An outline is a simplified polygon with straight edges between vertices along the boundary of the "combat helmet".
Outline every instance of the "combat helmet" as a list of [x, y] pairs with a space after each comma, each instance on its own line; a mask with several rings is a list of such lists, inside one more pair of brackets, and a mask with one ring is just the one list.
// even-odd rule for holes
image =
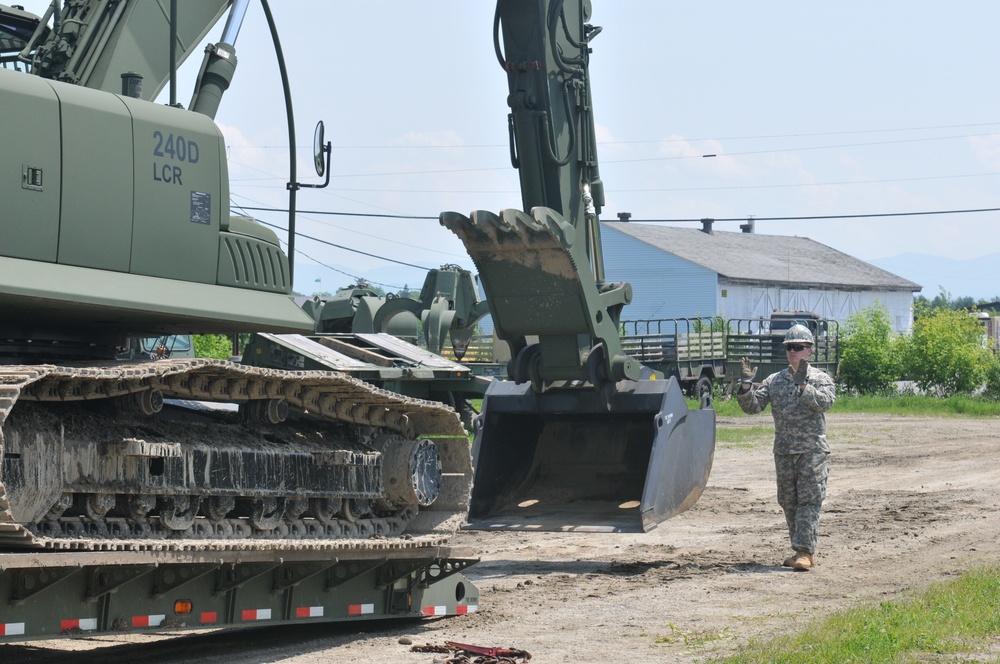
[[807, 344], [811, 346], [815, 345], [814, 337], [810, 330], [805, 325], [799, 324], [795, 324], [785, 334], [783, 344]]

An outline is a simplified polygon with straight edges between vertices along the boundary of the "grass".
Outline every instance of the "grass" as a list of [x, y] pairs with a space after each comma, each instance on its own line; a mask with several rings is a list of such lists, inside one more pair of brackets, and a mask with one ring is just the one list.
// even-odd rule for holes
[[830, 412], [851, 412], [855, 413], [870, 412], [886, 414], [976, 417], [1000, 417], [1000, 402], [967, 395], [958, 395], [943, 398], [923, 395], [899, 395], [897, 396], [841, 396], [834, 405]]
[[[1000, 402], [971, 396], [962, 395], [943, 398], [939, 397], [915, 395], [881, 396], [867, 396], [839, 395], [830, 413], [869, 413], [952, 417], [1000, 417]], [[719, 416], [734, 416], [743, 414], [735, 398], [714, 400], [713, 406]], [[689, 408], [697, 408], [697, 401], [688, 400]]]
[[735, 446], [751, 447], [765, 443], [769, 446], [773, 439], [773, 426], [752, 425], [748, 427], [716, 427], [716, 441], [719, 443], [725, 443]]
[[[868, 663], [947, 661], [951, 662], [986, 661], [1000, 663], [995, 647], [1000, 630], [1000, 566], [971, 570], [956, 580], [934, 585], [913, 599], [860, 607], [836, 613], [807, 626], [801, 632], [767, 641], [752, 642], [738, 654], [718, 661], [728, 664], [784, 663], [837, 664], [849, 662]], [[912, 395], [888, 396], [844, 396], [839, 397], [831, 412], [956, 417], [1000, 418], [1000, 403], [968, 396], [941, 398]], [[717, 442], [750, 445], [762, 440], [770, 442], [771, 427], [754, 425], [749, 427], [718, 427]], [[743, 415], [735, 399], [714, 401], [719, 416]], [[985, 658], [975, 655], [984, 652], [994, 653]]]
[[955, 580], [936, 584], [911, 599], [895, 602], [885, 602], [838, 612], [809, 625], [797, 634], [783, 636], [764, 642], [753, 641], [737, 655], [715, 661], [727, 664], [762, 663], [795, 663], [806, 662], [818, 664], [948, 661], [1000, 661], [1000, 655], [991, 660], [972, 659], [975, 654], [989, 651], [991, 642], [1000, 632], [1000, 567], [985, 567], [972, 570]]
[[[995, 650], [1000, 628], [1000, 566], [973, 569], [955, 580], [933, 585], [912, 599], [862, 606], [838, 612], [809, 624], [800, 632], [766, 641], [753, 641], [736, 655], [716, 661], [725, 664], [799, 664], [886, 663], [944, 661], [954, 662], [977, 661], [1000, 662]], [[831, 412], [958, 417], [1000, 418], [1000, 403], [970, 396], [936, 397], [913, 395], [885, 396], [862, 396], [840, 395]], [[718, 442], [739, 445], [770, 444], [773, 427], [752, 425], [745, 427], [719, 427], [716, 432]], [[685, 633], [670, 625], [671, 633], [657, 637], [657, 642], [701, 645], [722, 638], [723, 634]], [[735, 399], [716, 399], [713, 404], [719, 416], [744, 415]], [[698, 408], [697, 400], [688, 400], [689, 408]], [[983, 658], [982, 653], [994, 653]]]
[[670, 631], [668, 635], [657, 636], [654, 641], [658, 644], [675, 644], [679, 643], [691, 647], [696, 647], [703, 646], [711, 642], [725, 638], [727, 629], [725, 628], [718, 632], [710, 631], [684, 631], [677, 627], [674, 623], [671, 622], [667, 625]]

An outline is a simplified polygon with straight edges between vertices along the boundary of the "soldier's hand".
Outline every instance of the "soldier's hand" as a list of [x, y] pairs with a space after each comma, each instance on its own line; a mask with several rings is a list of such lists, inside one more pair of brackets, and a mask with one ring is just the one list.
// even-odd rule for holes
[[797, 368], [793, 374], [793, 382], [797, 385], [805, 385], [807, 382], [807, 377], [809, 365], [807, 361], [804, 358], [799, 361]]
[[743, 357], [741, 361], [741, 383], [752, 383], [757, 373], [757, 367], [752, 367], [749, 357]]

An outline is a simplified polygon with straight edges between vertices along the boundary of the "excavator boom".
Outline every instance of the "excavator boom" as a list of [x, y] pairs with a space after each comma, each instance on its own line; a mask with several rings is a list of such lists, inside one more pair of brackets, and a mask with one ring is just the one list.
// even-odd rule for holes
[[622, 308], [632, 300], [630, 285], [605, 281], [598, 214], [604, 202], [604, 187], [598, 169], [589, 66], [591, 43], [602, 29], [592, 25], [590, 0], [498, 0], [494, 24], [494, 49], [507, 77], [511, 164], [519, 171], [523, 210], [443, 212], [439, 221], [461, 238], [479, 271], [497, 335], [510, 346], [509, 382], [496, 382], [486, 394], [474, 445], [475, 478], [469, 522], [477, 527], [570, 530], [647, 530], [694, 504], [706, 484], [714, 451], [714, 412], [707, 401], [699, 409], [689, 410], [676, 381], [642, 381], [643, 367], [622, 350], [619, 327]]
[[[24, 43], [18, 58], [31, 66], [33, 73], [42, 77], [113, 93], [122, 92], [122, 73], [127, 72], [135, 79], [143, 81], [133, 95], [148, 101], [155, 99], [166, 84], [171, 74], [201, 43], [209, 31], [233, 4], [238, 9], [229, 18], [234, 29], [241, 19], [247, 0], [203, 0], [183, 3], [183, 10], [170, 17], [170, 2], [135, 2], [100, 0], [67, 0], [59, 13], [59, 2], [53, 2], [47, 14], [35, 23], [34, 32]], [[174, 59], [163, 57], [173, 41]], [[150, 39], [150, 35], [170, 35], [170, 39]], [[54, 29], [49, 29], [46, 24], [49, 18], [54, 18]]]

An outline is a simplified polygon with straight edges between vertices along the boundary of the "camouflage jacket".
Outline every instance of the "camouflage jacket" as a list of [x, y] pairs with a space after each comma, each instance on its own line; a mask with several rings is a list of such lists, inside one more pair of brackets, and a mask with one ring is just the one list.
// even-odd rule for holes
[[794, 383], [790, 366], [769, 376], [761, 383], [754, 386], [747, 392], [742, 394], [737, 393], [737, 399], [743, 411], [749, 414], [760, 413], [770, 403], [775, 424], [774, 454], [794, 454], [819, 451], [828, 453], [830, 448], [826, 440], [825, 412], [832, 406], [836, 398], [833, 379], [823, 371], [810, 366], [807, 375], [807, 383], [802, 393]]

